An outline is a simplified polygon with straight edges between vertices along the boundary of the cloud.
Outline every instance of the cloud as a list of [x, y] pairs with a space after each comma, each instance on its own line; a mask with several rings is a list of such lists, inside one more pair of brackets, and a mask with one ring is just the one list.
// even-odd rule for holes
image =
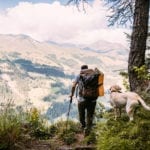
[[7, 9], [5, 12], [0, 14], [0, 34], [24, 34], [28, 35], [37, 40], [42, 41], [49, 41], [47, 40], [63, 43], [83, 44], [95, 42], [99, 40], [104, 40], [112, 42], [119, 42], [124, 44], [126, 43], [124, 33], [125, 29], [117, 29], [113, 28], [113, 29], [107, 27], [108, 24], [106, 16], [108, 13], [107, 8], [104, 7], [102, 2], [95, 0], [91, 6], [87, 5], [85, 6], [86, 12], [82, 11], [82, 7], [79, 12], [75, 6], [67, 6], [61, 5], [58, 1], [51, 4], [45, 3], [41, 3], [35, 4], [27, 2], [21, 2], [16, 6], [12, 8]]

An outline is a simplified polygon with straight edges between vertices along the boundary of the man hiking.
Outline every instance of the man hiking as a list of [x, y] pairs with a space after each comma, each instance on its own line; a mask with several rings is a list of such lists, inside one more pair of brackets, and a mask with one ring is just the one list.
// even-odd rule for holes
[[[71, 89], [71, 93], [70, 95], [71, 101], [74, 94], [76, 88], [78, 85], [78, 89], [77, 91], [79, 95], [78, 102], [78, 107], [79, 119], [81, 126], [82, 129], [84, 130], [85, 136], [89, 135], [92, 126], [94, 111], [95, 113], [96, 101], [97, 97], [98, 99], [97, 91], [96, 89], [96, 95], [93, 91], [89, 90], [89, 91], [83, 89], [85, 82], [83, 79], [85, 76], [84, 77], [84, 72], [86, 72], [86, 74], [92, 70], [93, 71], [92, 69], [88, 69], [88, 66], [86, 65], [82, 65], [81, 68], [80, 74], [77, 76], [73, 82], [72, 88]], [[97, 80], [95, 84], [94, 82], [94, 87], [95, 85], [97, 90], [97, 88], [98, 81]], [[92, 93], [92, 96], [88, 95], [86, 94], [91, 94]], [[85, 94], [84, 92], [85, 90]], [[98, 79], [98, 76], [97, 77]]]

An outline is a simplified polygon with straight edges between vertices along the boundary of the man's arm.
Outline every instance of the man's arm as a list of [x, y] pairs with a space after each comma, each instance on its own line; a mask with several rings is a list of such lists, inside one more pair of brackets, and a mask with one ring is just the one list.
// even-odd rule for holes
[[75, 89], [77, 84], [77, 82], [73, 82], [72, 89], [71, 87], [71, 92], [70, 97], [72, 101], [72, 97], [74, 96]]

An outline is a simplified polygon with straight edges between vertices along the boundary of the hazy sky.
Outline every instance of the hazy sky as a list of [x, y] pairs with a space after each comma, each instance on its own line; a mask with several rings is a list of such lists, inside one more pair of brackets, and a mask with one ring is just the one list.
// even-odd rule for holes
[[97, 42], [98, 40], [102, 40], [112, 42], [116, 42], [126, 44], [126, 41], [124, 33], [127, 29], [119, 27], [115, 27], [109, 28], [108, 26], [107, 17], [106, 17], [109, 13], [108, 8], [104, 7], [104, 3], [100, 0], [94, 0], [91, 5], [86, 5], [86, 14], [81, 7], [79, 12], [75, 6], [68, 5], [70, 6], [63, 5], [69, 0], [9, 0], [0, 0], [0, 34], [24, 34], [28, 35], [37, 40], [42, 41], [53, 41], [61, 43], [65, 43], [82, 44]]
[[38, 3], [42, 3], [40, 2], [45, 3], [52, 3], [56, 1], [58, 1], [62, 4], [65, 4], [69, 1], [67, 0], [0, 0], [0, 8], [3, 9], [10, 7], [14, 7], [16, 5], [20, 2], [27, 2]]

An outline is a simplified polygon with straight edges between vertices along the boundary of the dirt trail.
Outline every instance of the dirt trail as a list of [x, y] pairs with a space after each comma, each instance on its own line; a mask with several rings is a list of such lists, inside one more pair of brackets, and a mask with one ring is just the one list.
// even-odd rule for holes
[[65, 145], [62, 141], [58, 141], [54, 139], [44, 140], [40, 140], [30, 141], [23, 150], [96, 150], [95, 146], [91, 145], [88, 145], [84, 143], [84, 135], [82, 134], [78, 134], [76, 135], [78, 140], [76, 141], [78, 142], [76, 142], [71, 145]]

